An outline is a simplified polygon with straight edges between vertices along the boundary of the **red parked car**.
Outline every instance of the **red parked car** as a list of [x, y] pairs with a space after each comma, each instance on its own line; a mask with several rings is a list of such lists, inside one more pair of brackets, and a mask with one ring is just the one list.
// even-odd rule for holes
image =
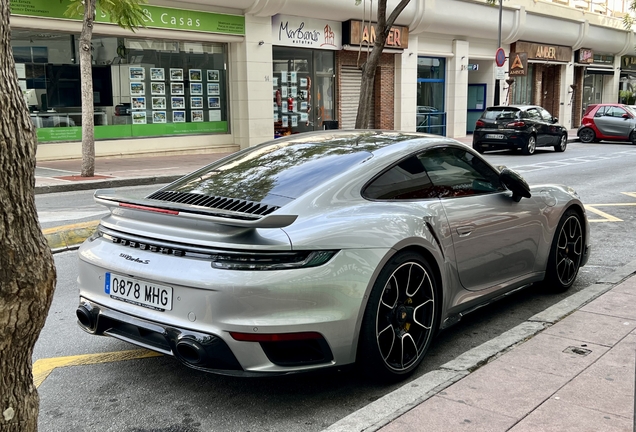
[[580, 140], [585, 143], [598, 142], [602, 140], [621, 141], [630, 141], [636, 145], [636, 111], [629, 106], [621, 104], [593, 104], [588, 106], [584, 114], [581, 125], [578, 130], [577, 134]]

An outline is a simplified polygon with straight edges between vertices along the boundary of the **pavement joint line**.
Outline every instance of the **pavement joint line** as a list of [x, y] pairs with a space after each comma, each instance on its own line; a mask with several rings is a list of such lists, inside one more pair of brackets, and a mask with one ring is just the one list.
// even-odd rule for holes
[[[493, 339], [460, 355], [455, 359], [424, 375], [406, 384], [368, 405], [338, 421], [321, 432], [373, 432], [388, 424], [419, 404], [468, 375], [476, 369], [503, 354], [513, 347], [524, 342], [606, 292], [636, 272], [636, 260], [621, 267], [599, 281], [562, 300], [549, 308]], [[418, 397], [411, 396], [413, 383], [431, 390]], [[448, 382], [438, 382], [439, 378], [448, 376]], [[444, 375], [445, 371], [451, 375]]]
[[123, 361], [156, 357], [163, 355], [146, 349], [136, 349], [123, 351], [80, 355], [40, 359], [34, 362], [32, 367], [34, 384], [36, 388], [40, 386], [49, 375], [57, 368], [73, 366], [90, 365], [104, 363], [110, 363], [118, 361]]
[[387, 424], [398, 416], [405, 413], [469, 374], [464, 371], [434, 370], [412, 381], [367, 405], [328, 427], [324, 432], [369, 432], [376, 431]]

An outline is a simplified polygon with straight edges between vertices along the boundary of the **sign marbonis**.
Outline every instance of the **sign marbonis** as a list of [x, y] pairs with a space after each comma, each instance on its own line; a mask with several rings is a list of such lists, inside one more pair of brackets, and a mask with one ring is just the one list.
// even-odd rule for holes
[[[150, 28], [158, 28], [238, 35], [245, 35], [245, 20], [243, 16], [237, 15], [222, 14], [146, 5], [143, 8], [147, 17], [145, 25]], [[69, 19], [64, 14], [70, 3], [69, 0], [10, 0], [11, 14], [38, 17], [60, 19]], [[98, 9], [95, 21], [103, 23], [112, 23], [108, 15]]]

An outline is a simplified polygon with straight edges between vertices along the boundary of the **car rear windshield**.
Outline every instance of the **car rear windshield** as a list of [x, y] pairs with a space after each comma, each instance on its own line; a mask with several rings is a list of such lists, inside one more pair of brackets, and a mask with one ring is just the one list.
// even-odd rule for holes
[[345, 172], [354, 166], [371, 157], [374, 150], [406, 138], [405, 134], [370, 133], [363, 135], [343, 134], [327, 135], [323, 134], [313, 135], [307, 138], [280, 139], [263, 144], [238, 153], [218, 162], [207, 166], [166, 187], [164, 191], [182, 192], [246, 200], [271, 205], [281, 206], [298, 197], [310, 189], [316, 187]]
[[507, 107], [492, 107], [486, 109], [486, 111], [482, 114], [482, 118], [490, 120], [509, 119], [513, 119], [518, 118], [519, 113], [520, 113], [519, 109], [515, 108]]

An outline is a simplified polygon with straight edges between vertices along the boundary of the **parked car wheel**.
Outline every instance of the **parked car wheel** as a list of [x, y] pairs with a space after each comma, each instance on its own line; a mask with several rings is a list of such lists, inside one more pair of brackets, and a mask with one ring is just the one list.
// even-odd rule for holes
[[590, 128], [584, 128], [579, 131], [578, 135], [581, 142], [586, 143], [590, 143], [596, 140], [595, 131]]
[[552, 244], [547, 269], [545, 282], [550, 291], [557, 292], [562, 292], [567, 290], [573, 283], [578, 273], [580, 266], [583, 254], [584, 243], [583, 232], [580, 215], [574, 210], [570, 209], [563, 215], [555, 233]]
[[636, 144], [636, 131], [632, 131], [630, 135], [629, 140], [632, 144]]
[[405, 376], [414, 370], [421, 362], [436, 332], [439, 320], [438, 315], [440, 300], [439, 291], [432, 268], [419, 254], [412, 252], [403, 252], [395, 255], [381, 271], [371, 292], [362, 323], [358, 358], [365, 374], [387, 380], [394, 380]]
[[522, 150], [524, 155], [531, 155], [535, 153], [536, 147], [536, 138], [534, 135], [530, 135], [528, 138], [526, 145], [524, 146]]
[[566, 150], [567, 146], [567, 140], [568, 138], [566, 134], [563, 134], [560, 139], [559, 144], [555, 145], [554, 148], [556, 152], [563, 152]]

